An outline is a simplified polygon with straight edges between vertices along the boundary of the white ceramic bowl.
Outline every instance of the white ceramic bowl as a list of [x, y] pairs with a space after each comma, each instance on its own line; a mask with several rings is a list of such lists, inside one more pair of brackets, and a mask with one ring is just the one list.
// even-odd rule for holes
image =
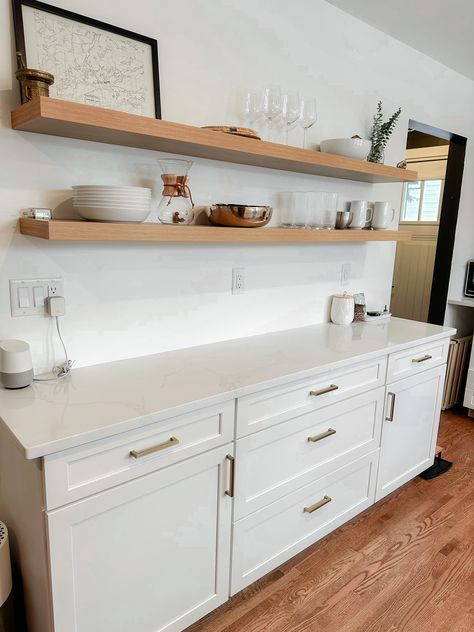
[[371, 142], [368, 140], [357, 138], [351, 138], [347, 139], [341, 138], [343, 139], [329, 139], [321, 141], [320, 146], [321, 151], [328, 153], [335, 154], [361, 160], [366, 159], [371, 147]]
[[82, 205], [74, 205], [74, 209], [78, 212], [86, 211], [90, 209], [94, 209], [97, 211], [103, 210], [109, 212], [126, 213], [131, 214], [135, 213], [137, 214], [141, 214], [145, 212], [150, 212], [150, 206], [123, 206], [118, 205], [114, 206], [106, 206], [100, 205], [84, 204]]
[[151, 193], [151, 189], [144, 187], [136, 187], [132, 186], [128, 187], [113, 186], [93, 185], [76, 185], [71, 188], [75, 191], [105, 192], [113, 192], [124, 193], [128, 192], [133, 193], [137, 193], [144, 192]]
[[104, 198], [89, 197], [91, 198], [73, 197], [73, 204], [100, 204], [98, 205], [107, 204], [118, 205], [137, 204], [146, 205], [151, 203], [151, 198], [146, 198], [140, 199], [132, 198], [128, 199], [108, 197]]
[[150, 215], [150, 209], [135, 210], [96, 208], [90, 206], [86, 207], [74, 207], [77, 212], [83, 219], [95, 221], [108, 222], [139, 223], [143, 222]]
[[121, 203], [134, 202], [150, 202], [152, 196], [127, 196], [107, 195], [103, 196], [91, 195], [74, 195], [73, 198], [74, 201], [87, 201], [85, 202], [93, 201], [116, 201]]
[[151, 197], [151, 192], [147, 191], [147, 192], [112, 192], [77, 191], [73, 191], [73, 197], [94, 197], [99, 198], [110, 197], [114, 197], [126, 199], [136, 198], [137, 199], [146, 199]]

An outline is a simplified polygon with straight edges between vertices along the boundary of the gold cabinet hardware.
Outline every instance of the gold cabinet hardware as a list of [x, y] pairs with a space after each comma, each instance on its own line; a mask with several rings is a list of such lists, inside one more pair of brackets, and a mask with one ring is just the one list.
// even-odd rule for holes
[[426, 361], [432, 359], [433, 356], [428, 354], [425, 355], [419, 358], [413, 358], [412, 361], [414, 363], [418, 363]]
[[332, 384], [330, 386], [317, 390], [313, 390], [308, 393], [312, 396], [319, 396], [333, 391], [338, 390], [339, 386]]
[[234, 497], [235, 475], [235, 457], [227, 453], [226, 458], [229, 462], [230, 466], [230, 470], [229, 489], [225, 491], [225, 495], [229, 496], [230, 498]]
[[332, 499], [329, 496], [325, 495], [321, 500], [308, 507], [304, 507], [304, 512], [308, 513], [312, 513], [322, 507], [329, 503]]
[[130, 456], [136, 459], [138, 459], [159, 451], [166, 449], [179, 444], [179, 440], [175, 437], [171, 437], [170, 439], [164, 442], [151, 447], [140, 450], [130, 450]]
[[336, 434], [336, 430], [332, 429], [333, 428], [328, 428], [328, 430], [317, 435], [307, 437], [308, 442], [317, 442], [323, 439], [333, 435]]
[[394, 422], [393, 421], [394, 414], [395, 400], [396, 396], [395, 393], [389, 392], [387, 395], [391, 397], [391, 401], [390, 405], [389, 414], [385, 417], [386, 421]]

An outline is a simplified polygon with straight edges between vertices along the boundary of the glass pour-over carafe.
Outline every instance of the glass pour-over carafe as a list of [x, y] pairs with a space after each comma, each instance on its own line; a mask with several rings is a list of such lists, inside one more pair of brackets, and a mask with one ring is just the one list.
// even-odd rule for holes
[[182, 160], [159, 160], [160, 167], [162, 171], [163, 188], [161, 200], [158, 207], [158, 218], [161, 223], [168, 224], [190, 224], [193, 218], [193, 209], [194, 205], [190, 189], [188, 183], [189, 179], [187, 174], [193, 163], [192, 161]]

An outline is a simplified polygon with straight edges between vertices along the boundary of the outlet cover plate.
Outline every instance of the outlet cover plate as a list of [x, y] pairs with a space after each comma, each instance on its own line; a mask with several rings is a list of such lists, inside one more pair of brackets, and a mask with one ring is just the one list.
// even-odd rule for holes
[[[64, 296], [64, 280], [61, 278], [48, 278], [44, 279], [34, 279], [10, 280], [10, 294], [11, 314], [13, 317], [22, 316], [43, 315], [47, 314], [45, 299], [49, 296]], [[26, 306], [20, 306], [20, 289], [24, 299], [29, 304]]]
[[245, 268], [232, 268], [232, 294], [241, 294], [245, 293]]

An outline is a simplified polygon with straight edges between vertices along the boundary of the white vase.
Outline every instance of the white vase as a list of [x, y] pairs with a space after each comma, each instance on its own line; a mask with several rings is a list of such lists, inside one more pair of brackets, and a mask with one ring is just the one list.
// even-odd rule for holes
[[346, 294], [341, 295], [333, 295], [332, 300], [330, 318], [333, 323], [339, 325], [347, 325], [353, 322], [354, 316], [354, 300], [353, 296]]

